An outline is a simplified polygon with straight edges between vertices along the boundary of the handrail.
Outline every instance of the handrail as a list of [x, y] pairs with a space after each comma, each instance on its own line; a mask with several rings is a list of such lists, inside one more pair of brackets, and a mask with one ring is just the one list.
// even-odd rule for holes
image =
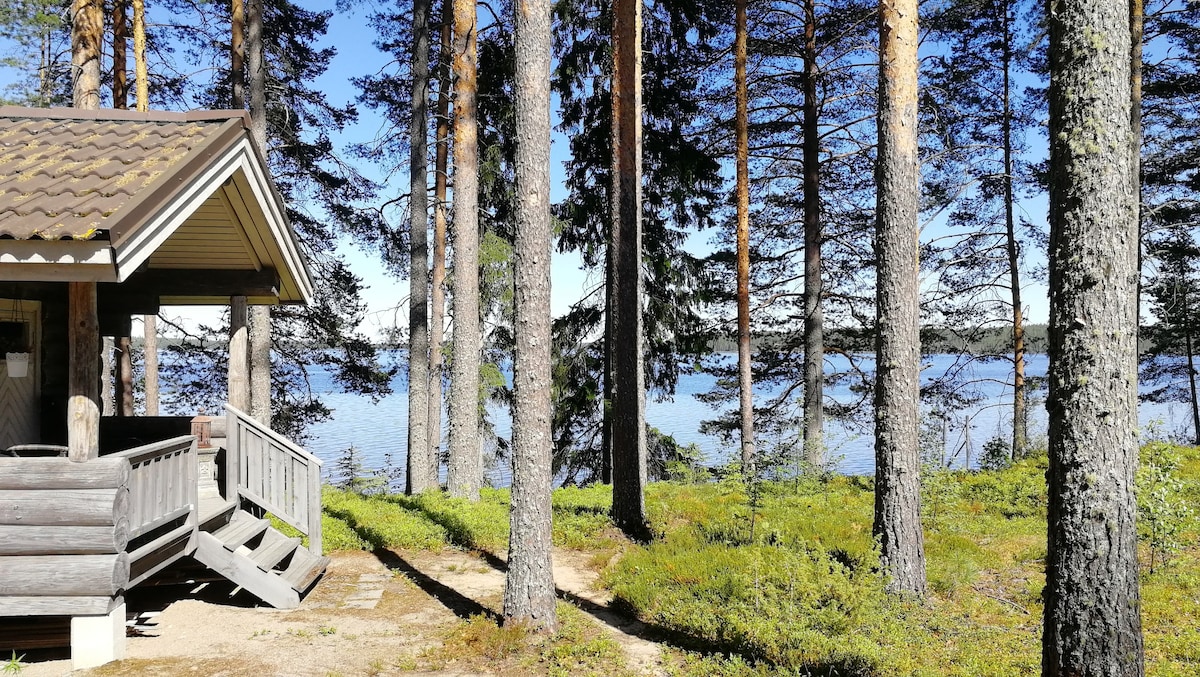
[[195, 521], [195, 510], [198, 506], [197, 481], [197, 454], [195, 437], [187, 435], [112, 454], [108, 457], [128, 459], [132, 468], [128, 485], [130, 493], [129, 532], [131, 540], [150, 532], [189, 513], [188, 520]]
[[238, 496], [260, 507], [309, 537], [309, 550], [319, 555], [322, 547], [321, 512], [320, 459], [235, 407], [227, 404], [227, 472]]

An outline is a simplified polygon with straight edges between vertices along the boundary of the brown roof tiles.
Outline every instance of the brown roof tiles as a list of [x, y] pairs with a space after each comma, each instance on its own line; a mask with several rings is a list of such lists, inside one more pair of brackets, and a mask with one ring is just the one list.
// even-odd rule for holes
[[172, 177], [184, 178], [197, 169], [197, 162], [228, 142], [231, 130], [240, 136], [249, 125], [245, 114], [237, 111], [158, 112], [144, 113], [117, 110], [37, 109], [0, 106], [0, 239], [107, 239], [117, 239], [117, 234], [154, 208], [151, 203], [173, 191]]

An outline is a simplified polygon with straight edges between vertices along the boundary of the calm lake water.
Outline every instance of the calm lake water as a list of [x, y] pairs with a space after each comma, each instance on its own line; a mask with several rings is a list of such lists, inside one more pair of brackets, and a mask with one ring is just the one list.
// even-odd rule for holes
[[[318, 367], [310, 373], [314, 388], [334, 411], [333, 419], [313, 426], [306, 447], [324, 461], [327, 475], [347, 447], [355, 447], [365, 470], [377, 469], [386, 466], [385, 454], [390, 454], [392, 466], [403, 471], [407, 429], [407, 396], [405, 375], [397, 376], [393, 394], [374, 404], [369, 398], [335, 392], [330, 376]], [[1011, 372], [1006, 362], [976, 362], [965, 369], [963, 376], [973, 381], [981, 399], [977, 404], [956, 410], [946, 424], [936, 423], [934, 427], [944, 427], [947, 462], [954, 467], [976, 466], [985, 441], [995, 436], [1007, 438], [1011, 433]], [[699, 431], [700, 422], [717, 416], [718, 412], [694, 397], [711, 389], [715, 379], [704, 372], [688, 373], [680, 378], [675, 396], [667, 401], [647, 401], [647, 421], [682, 444], [696, 444], [702, 452], [706, 466], [722, 465], [736, 453], [737, 445]], [[873, 474], [874, 453], [869, 410], [858, 424], [826, 420], [828, 457], [838, 472], [850, 474]], [[1187, 408], [1182, 404], [1143, 404], [1138, 415], [1143, 426], [1158, 420], [1164, 433], [1190, 428]], [[1030, 435], [1035, 439], [1046, 434], [1045, 389], [1033, 395], [1030, 414]], [[922, 372], [923, 383], [940, 376], [954, 364], [954, 355], [929, 356]], [[490, 407], [490, 417], [500, 437], [509, 438], [511, 420], [505, 409]], [[1046, 355], [1029, 355], [1026, 374], [1031, 377], [1045, 376], [1048, 361]], [[845, 384], [827, 389], [825, 398], [847, 403], [856, 397]], [[497, 486], [506, 486], [509, 475], [507, 468], [490, 468], [488, 481]], [[848, 363], [844, 357], [830, 356], [827, 369], [845, 370]], [[718, 357], [731, 363], [737, 359], [733, 353]], [[767, 388], [759, 390], [760, 397], [772, 394]]]

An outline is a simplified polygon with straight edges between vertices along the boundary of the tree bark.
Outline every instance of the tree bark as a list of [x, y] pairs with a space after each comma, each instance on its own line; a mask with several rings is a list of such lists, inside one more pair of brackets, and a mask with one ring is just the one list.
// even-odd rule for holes
[[742, 470], [748, 479], [755, 474], [755, 452], [751, 339], [749, 309], [749, 167], [747, 63], [747, 0], [735, 0], [735, 40], [734, 47], [736, 104], [735, 123], [736, 151], [736, 245], [737, 305], [740, 421]]
[[128, 80], [127, 57], [128, 29], [128, 0], [113, 0], [112, 11], [113, 39], [113, 55], [112, 74], [113, 108], [123, 110], [128, 108]]
[[516, 98], [516, 222], [514, 252], [515, 299], [513, 386], [513, 469], [510, 522], [510, 547], [503, 608], [505, 622], [516, 622], [548, 633], [556, 628], [556, 597], [551, 558], [552, 416], [550, 269], [551, 248], [550, 195], [550, 0], [527, 0], [517, 5], [515, 21], [516, 62], [515, 90], [522, 94]]
[[1142, 274], [1144, 257], [1143, 240], [1145, 235], [1144, 226], [1141, 221], [1141, 181], [1142, 115], [1143, 52], [1144, 32], [1144, 0], [1129, 0], [1131, 41], [1130, 64], [1131, 108], [1130, 112], [1131, 130], [1132, 179], [1139, 227], [1137, 268], [1138, 276], [1136, 315], [1139, 333], [1141, 325], [1140, 314], [1142, 290]]
[[144, 379], [145, 415], [151, 417], [159, 415], [159, 368], [157, 330], [157, 315], [147, 315], [143, 317], [144, 333], [143, 357], [145, 370]]
[[145, 13], [144, 0], [132, 0], [133, 14], [133, 35], [135, 66], [136, 109], [142, 113], [148, 111], [148, 71], [145, 53], [146, 46]]
[[[247, 71], [243, 77], [249, 88], [250, 100], [251, 134], [266, 160], [268, 151], [266, 95], [267, 66], [264, 53], [263, 16], [264, 9], [263, 0], [248, 0], [246, 15], [247, 26], [246, 35]], [[266, 305], [254, 305], [249, 312], [250, 399], [248, 412], [259, 422], [270, 427], [272, 414], [271, 401], [272, 384], [271, 365], [271, 307]]]
[[645, 538], [648, 532], [644, 501], [647, 467], [643, 341], [641, 306], [644, 285], [641, 267], [642, 230], [641, 225], [642, 135], [641, 53], [642, 11], [641, 0], [615, 0], [613, 8], [613, 73], [612, 86], [613, 156], [612, 255], [610, 311], [612, 315], [612, 369], [613, 375], [611, 431], [613, 464], [613, 518], [618, 527], [634, 538]]
[[1010, 293], [1012, 307], [1013, 367], [1014, 383], [1013, 406], [1013, 431], [1011, 456], [1014, 460], [1022, 458], [1027, 454], [1028, 440], [1027, 425], [1028, 419], [1026, 398], [1024, 324], [1021, 286], [1019, 245], [1015, 222], [1014, 167], [1012, 138], [1011, 75], [1013, 56], [1009, 2], [1005, 0], [1002, 4], [1003, 59], [1003, 102], [1002, 123], [1005, 203], [1006, 251], [1008, 260]]
[[429, 343], [427, 302], [429, 298], [427, 229], [428, 217], [427, 115], [429, 80], [429, 0], [413, 0], [413, 37], [410, 145], [410, 262], [408, 396], [408, 465], [406, 493], [413, 494], [437, 487], [436, 461], [431, 462], [428, 430], [429, 420]]
[[451, 67], [450, 62], [453, 14], [452, 0], [443, 0], [443, 7], [440, 36], [439, 86], [436, 113], [437, 118], [435, 164], [433, 255], [431, 285], [429, 422], [428, 429], [431, 462], [437, 465], [441, 457], [443, 392], [442, 388], [446, 266], [447, 188], [450, 122], [450, 99]]
[[455, 217], [453, 320], [450, 411], [450, 430], [448, 488], [452, 496], [477, 500], [482, 483], [483, 470], [479, 429], [480, 383], [479, 375], [481, 344], [479, 316], [478, 150], [477, 141], [476, 7], [474, 0], [454, 0], [453, 70], [455, 74], [454, 133], [454, 173], [453, 212]]
[[114, 376], [116, 372], [114, 365], [113, 356], [115, 348], [114, 338], [105, 336], [100, 341], [100, 381], [101, 415], [106, 416], [114, 416], [116, 411], [115, 400]]
[[880, 0], [880, 60], [876, 220], [877, 296], [875, 413], [876, 483], [874, 534], [880, 544], [882, 565], [889, 578], [888, 590], [923, 598], [926, 591], [925, 560], [920, 511], [920, 468], [918, 444], [919, 398], [918, 218], [920, 173], [917, 140], [917, 0]]
[[819, 102], [817, 84], [819, 69], [816, 41], [816, 0], [804, 0], [805, 22], [804, 64], [805, 68], [803, 115], [804, 141], [803, 151], [804, 169], [803, 187], [805, 248], [804, 271], [805, 346], [804, 353], [804, 451], [807, 466], [816, 473], [824, 466], [823, 404], [824, 384], [824, 336], [822, 258], [823, 236], [820, 209], [820, 151]]
[[1130, 8], [1127, 0], [1058, 0], [1050, 12], [1050, 318], [1048, 519], [1043, 674], [1049, 676], [1139, 676], [1144, 674], [1136, 539], [1134, 481], [1138, 455], [1136, 403], [1137, 391], [1136, 317], [1138, 230], [1131, 147]]
[[228, 351], [228, 403], [245, 413], [250, 410], [250, 395], [249, 390], [250, 368], [248, 356], [248, 348], [247, 305], [245, 296], [233, 296], [230, 302], [230, 335]]
[[245, 107], [245, 16], [245, 0], [231, 0], [231, 31], [230, 54], [231, 61], [230, 78], [231, 101], [232, 109], [241, 110]]
[[73, 106], [80, 109], [95, 110], [100, 107], [100, 55], [103, 36], [103, 0], [73, 0], [72, 9], [72, 66]]
[[114, 351], [115, 362], [114, 397], [114, 415], [122, 417], [132, 417], [134, 412], [133, 374], [132, 361], [132, 342], [129, 336], [116, 337]]

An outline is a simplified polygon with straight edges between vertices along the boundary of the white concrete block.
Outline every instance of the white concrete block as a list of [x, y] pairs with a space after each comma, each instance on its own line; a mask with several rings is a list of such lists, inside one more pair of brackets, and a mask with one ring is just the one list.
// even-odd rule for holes
[[71, 618], [71, 647], [72, 669], [77, 670], [99, 666], [125, 657], [126, 649], [126, 606], [122, 601], [109, 614], [101, 616], [77, 616]]

